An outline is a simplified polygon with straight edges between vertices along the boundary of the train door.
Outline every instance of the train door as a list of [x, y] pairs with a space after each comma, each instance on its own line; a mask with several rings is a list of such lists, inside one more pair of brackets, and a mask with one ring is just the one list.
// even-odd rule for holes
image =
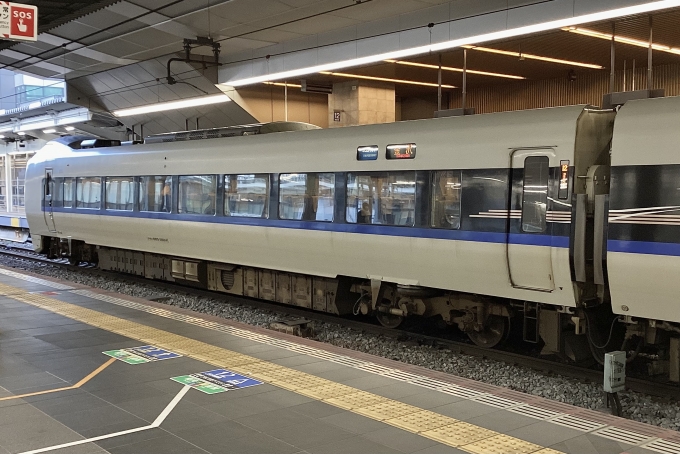
[[56, 232], [56, 227], [54, 219], [53, 206], [54, 201], [53, 200], [55, 193], [55, 183], [53, 177], [53, 169], [49, 168], [45, 170], [45, 176], [43, 182], [44, 217], [48, 230], [53, 233]]
[[554, 150], [547, 149], [516, 149], [511, 152], [512, 174], [510, 192], [510, 207], [507, 237], [507, 257], [510, 282], [513, 287], [548, 292], [555, 290], [552, 264], [551, 227], [547, 221], [549, 201], [548, 193], [550, 174], [550, 162], [556, 160]]

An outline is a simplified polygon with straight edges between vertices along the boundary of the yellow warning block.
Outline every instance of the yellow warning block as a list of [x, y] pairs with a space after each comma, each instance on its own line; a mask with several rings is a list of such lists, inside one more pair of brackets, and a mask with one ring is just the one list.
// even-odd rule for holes
[[489, 438], [485, 439], [469, 444], [460, 446], [460, 449], [476, 454], [531, 454], [543, 449], [541, 446], [509, 436], [500, 434]]
[[499, 433], [477, 426], [463, 422], [457, 422], [457, 423], [440, 427], [432, 430], [421, 432], [420, 435], [453, 447], [457, 447], [493, 437]]
[[388, 419], [383, 422], [405, 430], [418, 433], [435, 429], [452, 424], [452, 418], [427, 410], [424, 410], [408, 414], [392, 419]]

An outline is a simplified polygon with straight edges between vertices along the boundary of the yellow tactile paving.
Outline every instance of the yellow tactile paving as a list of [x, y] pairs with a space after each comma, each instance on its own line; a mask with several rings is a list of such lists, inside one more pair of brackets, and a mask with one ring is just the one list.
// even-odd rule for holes
[[334, 406], [351, 411], [357, 408], [365, 407], [390, 400], [387, 398], [363, 391], [356, 390], [353, 393], [341, 396], [332, 397], [324, 400], [326, 402]]
[[255, 358], [172, 333], [68, 303], [40, 294], [32, 294], [22, 289], [0, 283], [0, 294], [120, 335], [164, 348], [200, 360], [217, 367], [226, 368], [291, 391], [320, 400], [329, 404], [403, 429], [474, 454], [560, 454], [560, 452], [540, 446], [413, 406], [363, 391], [306, 373], [280, 366]]
[[369, 418], [381, 421], [389, 419], [393, 419], [415, 413], [421, 410], [420, 408], [394, 400], [387, 400], [387, 401], [364, 407], [360, 407], [353, 410], [353, 412], [369, 417]]
[[416, 432], [420, 433], [426, 431], [437, 429], [451, 424], [451, 418], [428, 410], [423, 410], [418, 412], [405, 415], [397, 418], [384, 420], [384, 422], [389, 424], [412, 432]]
[[460, 446], [460, 449], [476, 454], [526, 454], [535, 453], [543, 449], [543, 447], [505, 435], [500, 434], [466, 445]]
[[497, 432], [476, 426], [468, 423], [455, 421], [456, 423], [430, 430], [421, 433], [421, 435], [444, 444], [455, 447], [466, 445], [496, 436]]
[[320, 386], [298, 390], [298, 393], [315, 399], [320, 400], [336, 397], [353, 393], [356, 389], [351, 387], [337, 383], [330, 384], [324, 384]]

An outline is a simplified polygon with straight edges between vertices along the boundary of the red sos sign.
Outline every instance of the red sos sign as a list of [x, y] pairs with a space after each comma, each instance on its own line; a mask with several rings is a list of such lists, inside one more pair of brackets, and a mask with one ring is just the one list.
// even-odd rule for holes
[[17, 37], [35, 38], [37, 34], [37, 11], [35, 7], [26, 6], [10, 3], [10, 35]]

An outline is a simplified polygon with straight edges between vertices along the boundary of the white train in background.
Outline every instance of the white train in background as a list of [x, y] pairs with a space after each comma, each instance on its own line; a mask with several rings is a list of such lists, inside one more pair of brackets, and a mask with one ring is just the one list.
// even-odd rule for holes
[[156, 136], [142, 144], [125, 146], [79, 137], [63, 137], [49, 143], [31, 159], [26, 172], [26, 213], [35, 249], [51, 256], [68, 256], [74, 261], [98, 262], [100, 267], [339, 314], [375, 314], [384, 325], [396, 327], [406, 316], [436, 317], [465, 331], [476, 344], [493, 347], [504, 339], [512, 326], [520, 326], [524, 341], [539, 343], [545, 353], [556, 353], [578, 360], [620, 348], [649, 353], [649, 370], [670, 372], [670, 379], [680, 382], [680, 153], [680, 97], [632, 101], [616, 111], [577, 106], [323, 130], [291, 122]]

